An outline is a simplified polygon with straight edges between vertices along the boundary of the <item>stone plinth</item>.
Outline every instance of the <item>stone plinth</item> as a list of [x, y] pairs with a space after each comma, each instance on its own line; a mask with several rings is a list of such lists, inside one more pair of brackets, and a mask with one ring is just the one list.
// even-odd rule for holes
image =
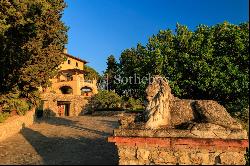
[[216, 164], [231, 165], [243, 165], [246, 163], [245, 159], [246, 149], [248, 146], [247, 132], [241, 130], [237, 131], [231, 131], [231, 133], [225, 134], [219, 134], [218, 130], [216, 135], [210, 135], [204, 131], [200, 131], [204, 135], [199, 135], [191, 134], [189, 130], [164, 129], [160, 130], [132, 129], [120, 129], [122, 128], [114, 130], [114, 136], [108, 138], [108, 142], [113, 142], [117, 145], [119, 157], [119, 165], [132, 165], [136, 164], [139, 165], [148, 164], [167, 165], [165, 164], [174, 165], [178, 164], [185, 165], [183, 164], [196, 165], [212, 165]]

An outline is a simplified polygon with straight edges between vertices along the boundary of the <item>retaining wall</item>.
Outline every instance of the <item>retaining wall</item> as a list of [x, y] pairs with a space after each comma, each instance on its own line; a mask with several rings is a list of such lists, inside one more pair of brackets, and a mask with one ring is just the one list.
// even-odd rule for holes
[[33, 124], [35, 119], [35, 109], [32, 110], [27, 112], [26, 113], [24, 116], [20, 116], [16, 115], [7, 119], [5, 122], [1, 123], [0, 124], [0, 141], [2, 141], [10, 137], [19, 132], [25, 125], [25, 127], [29, 126]]
[[248, 145], [248, 140], [236, 140], [214, 139], [192, 138], [154, 138], [132, 137], [109, 137], [109, 142], [113, 142], [117, 145], [120, 165], [161, 165], [216, 165], [220, 164], [225, 165], [245, 165], [246, 163], [245, 157], [246, 149]]

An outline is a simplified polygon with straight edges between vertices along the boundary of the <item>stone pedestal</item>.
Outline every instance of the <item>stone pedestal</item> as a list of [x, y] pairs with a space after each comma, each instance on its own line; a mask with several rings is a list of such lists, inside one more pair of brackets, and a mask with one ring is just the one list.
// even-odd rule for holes
[[208, 131], [200, 131], [200, 135], [193, 134], [188, 130], [166, 129], [157, 130], [135, 129], [127, 129], [122, 128], [114, 130], [114, 136], [108, 138], [108, 142], [114, 142], [117, 146], [119, 157], [119, 165], [141, 165], [145, 164], [170, 165], [182, 165], [186, 164], [191, 165], [212, 165], [216, 164], [231, 165], [242, 165], [246, 164], [245, 156], [248, 145], [247, 133], [241, 130], [235, 131], [225, 134], [225, 132], [213, 131], [213, 132], [218, 134], [211, 135]]

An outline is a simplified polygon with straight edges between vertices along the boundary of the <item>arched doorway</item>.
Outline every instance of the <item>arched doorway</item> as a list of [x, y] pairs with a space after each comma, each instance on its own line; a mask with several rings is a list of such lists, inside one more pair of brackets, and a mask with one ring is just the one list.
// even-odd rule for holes
[[60, 90], [62, 94], [73, 94], [73, 89], [69, 86], [63, 86], [59, 88], [61, 89]]
[[91, 96], [92, 94], [92, 90], [93, 92], [92, 88], [85, 86], [86, 87], [82, 87], [81, 90], [81, 95], [87, 96]]

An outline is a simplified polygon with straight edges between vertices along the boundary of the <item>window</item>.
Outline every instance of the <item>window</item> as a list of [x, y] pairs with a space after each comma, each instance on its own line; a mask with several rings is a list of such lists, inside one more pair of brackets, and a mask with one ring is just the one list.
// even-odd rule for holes
[[67, 81], [72, 81], [73, 80], [73, 76], [71, 74], [67, 74], [66, 78], [67, 76]]
[[88, 96], [92, 94], [92, 89], [88, 87], [84, 86], [86, 87], [82, 87], [81, 90], [81, 95]]
[[78, 63], [76, 61], [76, 67], [78, 67]]
[[72, 61], [68, 60], [68, 64], [72, 63], [70, 62]]
[[69, 86], [62, 86], [60, 89], [62, 94], [73, 94], [73, 89]]

